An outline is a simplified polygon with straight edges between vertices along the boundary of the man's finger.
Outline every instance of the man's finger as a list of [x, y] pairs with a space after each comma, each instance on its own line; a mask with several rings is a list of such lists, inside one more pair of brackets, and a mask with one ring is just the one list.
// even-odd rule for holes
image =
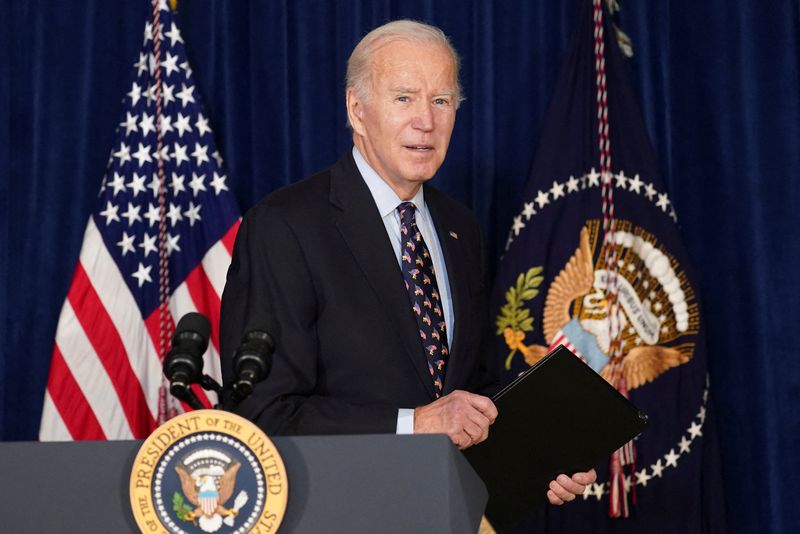
[[560, 499], [552, 490], [548, 490], [547, 495], [549, 502], [554, 505], [562, 505], [564, 504], [564, 500]]
[[476, 424], [469, 421], [464, 423], [464, 432], [469, 436], [472, 443], [477, 443], [480, 439], [484, 432], [483, 428]]
[[575, 497], [575, 493], [570, 491], [562, 486], [559, 481], [554, 480], [550, 482], [549, 486], [550, 490], [554, 492], [559, 498], [566, 502], [572, 501]]
[[566, 490], [574, 494], [582, 494], [585, 488], [585, 485], [578, 482], [566, 475], [562, 474], [555, 478], [559, 485]]
[[490, 423], [493, 423], [497, 416], [497, 410], [492, 400], [487, 397], [475, 394], [471, 394], [468, 398], [471, 405], [477, 409], [489, 419]]

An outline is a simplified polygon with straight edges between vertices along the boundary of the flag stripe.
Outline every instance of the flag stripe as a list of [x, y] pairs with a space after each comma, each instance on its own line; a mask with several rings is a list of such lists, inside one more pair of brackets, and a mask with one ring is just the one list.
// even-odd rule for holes
[[241, 218], [238, 218], [226, 233], [221, 239], [224, 245], [228, 252], [229, 256], [232, 256], [232, 254], [236, 236], [238, 232], [239, 227], [241, 223]]
[[127, 355], [130, 366], [145, 393], [147, 405], [154, 420], [158, 414], [158, 398], [159, 388], [162, 384], [162, 365], [157, 351], [158, 337], [152, 339], [142, 327], [142, 317], [133, 295], [113, 259], [108, 252], [93, 218], [90, 216], [79, 261], [85, 270], [98, 297], [118, 332]]
[[89, 341], [113, 385], [131, 429], [135, 432], [135, 437], [143, 439], [155, 426], [155, 419], [149, 409], [145, 395], [128, 359], [128, 355], [114, 323], [108, 315], [101, 301], [84, 270], [82, 264], [78, 263], [72, 285], [67, 298]]
[[41, 439], [61, 441], [76, 439], [94, 439], [99, 440], [106, 439], [105, 433], [77, 383], [71, 373], [57, 345], [53, 349], [51, 368], [43, 410]]
[[[71, 302], [67, 300], [63, 306], [56, 337], [56, 346], [62, 355], [69, 373], [73, 378], [81, 394], [86, 400], [107, 438], [129, 439], [133, 437], [131, 429], [113, 384], [78, 318]], [[78, 415], [65, 410], [65, 422], [70, 429], [73, 424], [83, 424]], [[57, 401], [57, 406], [61, 409], [61, 404]]]
[[[219, 300], [221, 298], [226, 280], [227, 271], [231, 261], [231, 254], [223, 241], [225, 237], [212, 246], [208, 251], [202, 261], [202, 265], [209, 280]], [[233, 226], [238, 227], [238, 222]]]

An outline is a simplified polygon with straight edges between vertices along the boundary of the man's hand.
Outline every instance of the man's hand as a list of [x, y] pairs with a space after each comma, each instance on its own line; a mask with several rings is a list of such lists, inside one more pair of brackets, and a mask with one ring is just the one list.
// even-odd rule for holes
[[550, 482], [547, 496], [550, 503], [554, 505], [562, 505], [566, 502], [574, 500], [576, 496], [583, 493], [587, 485], [594, 483], [596, 479], [596, 473], [594, 468], [587, 472], [579, 472], [574, 474], [570, 477], [564, 474], [558, 475], [556, 479]]
[[414, 433], [438, 433], [447, 434], [453, 443], [461, 449], [465, 449], [484, 440], [488, 437], [489, 426], [494, 422], [497, 416], [497, 410], [492, 401], [487, 397], [460, 390], [456, 390], [427, 405], [414, 409]]

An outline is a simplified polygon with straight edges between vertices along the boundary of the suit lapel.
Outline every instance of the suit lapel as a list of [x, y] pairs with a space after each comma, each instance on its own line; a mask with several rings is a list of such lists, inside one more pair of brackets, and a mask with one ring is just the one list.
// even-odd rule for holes
[[457, 238], [459, 234], [465, 235], [458, 220], [454, 220], [438, 200], [438, 192], [428, 187], [425, 191], [425, 200], [432, 217], [443, 253], [450, 286], [450, 295], [452, 300], [454, 320], [453, 339], [446, 371], [443, 390], [444, 394], [451, 392], [456, 384], [461, 383], [457, 379], [459, 372], [464, 366], [465, 347], [468, 329], [473, 327], [468, 322], [468, 315], [470, 293], [467, 276], [469, 265], [469, 258], [465, 252], [463, 242]]
[[420, 339], [417, 324], [410, 307], [409, 299], [393, 249], [387, 237], [385, 227], [369, 190], [360, 175], [351, 154], [347, 153], [331, 170], [331, 203], [341, 210], [335, 220], [336, 226], [381, 304], [403, 347], [431, 398], [436, 398]]

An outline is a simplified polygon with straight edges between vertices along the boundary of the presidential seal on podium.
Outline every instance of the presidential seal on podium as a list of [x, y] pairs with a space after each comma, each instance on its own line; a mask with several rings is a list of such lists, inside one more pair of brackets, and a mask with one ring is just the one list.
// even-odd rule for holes
[[204, 533], [271, 533], [277, 530], [284, 516], [288, 498], [288, 483], [284, 464], [272, 441], [253, 423], [232, 413], [216, 410], [196, 410], [173, 418], [155, 430], [143, 443], [133, 463], [130, 481], [130, 499], [134, 517], [142, 532], [199, 534]]

